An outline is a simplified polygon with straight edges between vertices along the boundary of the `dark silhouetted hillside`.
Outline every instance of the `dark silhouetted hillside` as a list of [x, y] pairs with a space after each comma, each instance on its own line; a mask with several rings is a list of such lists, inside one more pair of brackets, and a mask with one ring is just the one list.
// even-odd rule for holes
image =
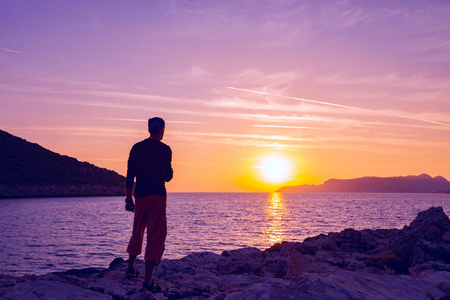
[[423, 174], [418, 176], [390, 177], [365, 177], [353, 179], [332, 179], [328, 180], [321, 185], [311, 185], [289, 186], [278, 189], [279, 192], [296, 193], [325, 192], [359, 193], [428, 193], [448, 191], [450, 190], [450, 182], [443, 177], [439, 176], [433, 178], [427, 174]]
[[108, 195], [124, 195], [124, 184], [125, 178], [117, 173], [106, 169], [97, 167], [87, 162], [81, 162], [74, 158], [58, 154], [44, 148], [39, 145], [14, 136], [4, 131], [0, 131], [0, 198], [13, 197], [38, 197], [61, 196], [85, 196]]

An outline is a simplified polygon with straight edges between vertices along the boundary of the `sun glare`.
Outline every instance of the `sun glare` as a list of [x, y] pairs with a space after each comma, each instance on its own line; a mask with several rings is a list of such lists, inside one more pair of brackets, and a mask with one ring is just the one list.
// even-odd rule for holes
[[269, 156], [260, 158], [260, 166], [258, 166], [259, 170], [260, 170], [260, 174], [265, 182], [272, 184], [280, 184], [286, 182], [291, 174], [292, 164], [288, 158], [276, 155]]

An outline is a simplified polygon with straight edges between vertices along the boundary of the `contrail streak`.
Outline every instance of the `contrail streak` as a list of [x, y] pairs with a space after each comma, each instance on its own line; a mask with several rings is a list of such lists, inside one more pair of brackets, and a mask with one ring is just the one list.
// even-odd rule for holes
[[275, 125], [253, 125], [251, 126], [257, 127], [274, 128], [282, 128], [299, 129], [325, 129], [323, 128], [314, 127], [298, 126], [293, 126]]
[[17, 50], [6, 48], [0, 48], [0, 50], [11, 53], [18, 54], [29, 55], [29, 53], [22, 52]]
[[352, 106], [343, 105], [334, 103], [327, 102], [301, 98], [287, 96], [258, 91], [233, 87], [226, 87], [229, 89], [233, 90], [246, 92], [263, 95], [271, 96], [298, 101], [307, 102], [325, 105], [356, 110], [379, 114], [414, 120], [433, 124], [443, 126], [450, 127], [450, 124], [435, 121], [419, 118], [414, 117], [406, 115], [396, 114], [392, 113], [373, 110]]

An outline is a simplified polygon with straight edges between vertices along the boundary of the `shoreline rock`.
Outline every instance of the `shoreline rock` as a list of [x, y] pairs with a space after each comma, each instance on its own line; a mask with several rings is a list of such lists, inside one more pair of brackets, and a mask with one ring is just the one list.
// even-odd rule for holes
[[[258, 299], [450, 299], [450, 221], [441, 207], [433, 207], [418, 214], [417, 218], [402, 229], [355, 230], [346, 229], [338, 233], [324, 234], [309, 238], [302, 242], [282, 242], [262, 251], [255, 248], [244, 248], [216, 254], [209, 252], [194, 253], [180, 259], [164, 260], [155, 270], [155, 279], [165, 289], [164, 293], [156, 294], [141, 291], [142, 278], [126, 279], [124, 275], [127, 264], [122, 258], [116, 258], [107, 269], [90, 268], [51, 273], [40, 276], [30, 275], [19, 277], [0, 275], [0, 299], [67, 299], [71, 298], [106, 299], [213, 299], [217, 300]], [[137, 266], [144, 274], [144, 263], [138, 259]]]

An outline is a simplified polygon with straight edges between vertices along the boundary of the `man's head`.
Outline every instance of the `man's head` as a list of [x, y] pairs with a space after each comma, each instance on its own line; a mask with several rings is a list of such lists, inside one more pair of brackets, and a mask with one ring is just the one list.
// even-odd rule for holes
[[165, 125], [165, 121], [161, 118], [157, 117], [153, 117], [155, 118], [150, 118], [148, 121], [148, 130], [151, 136], [152, 137], [157, 138], [161, 141], [164, 134]]

